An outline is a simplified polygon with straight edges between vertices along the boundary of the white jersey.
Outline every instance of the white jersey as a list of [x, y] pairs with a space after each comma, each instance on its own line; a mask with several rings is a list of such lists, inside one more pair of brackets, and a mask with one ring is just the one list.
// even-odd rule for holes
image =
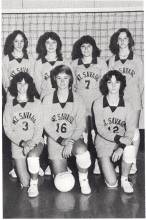
[[125, 60], [120, 60], [119, 56], [115, 55], [109, 59], [109, 68], [110, 70], [114, 69], [120, 71], [125, 77], [126, 75], [126, 87], [124, 93], [124, 97], [129, 99], [132, 105], [135, 110], [140, 110], [141, 108], [142, 102], [142, 98], [144, 86], [144, 78], [143, 65], [142, 61], [139, 56], [136, 55], [132, 52], [131, 51], [127, 59]]
[[34, 143], [38, 144], [42, 139], [43, 126], [42, 115], [42, 105], [40, 101], [40, 100], [35, 99], [34, 102], [28, 102], [22, 106], [22, 104], [19, 104], [16, 99], [13, 99], [13, 102], [10, 102], [6, 103], [3, 118], [3, 123], [5, 132], [8, 137], [11, 141], [13, 145], [15, 145], [19, 146], [20, 141], [22, 140], [26, 141], [31, 139]]
[[46, 58], [41, 58], [35, 62], [35, 75], [34, 80], [37, 90], [41, 97], [41, 99], [45, 96], [50, 94], [50, 93], [54, 91], [54, 88], [53, 88], [50, 76], [50, 71], [57, 66], [63, 64], [65, 64], [65, 61], [61, 60], [59, 60], [52, 62], [48, 62]]
[[20, 72], [25, 72], [29, 74], [33, 77], [34, 66], [34, 62], [32, 57], [27, 56], [27, 55], [25, 56], [21, 59], [17, 59], [11, 54], [3, 57], [2, 64], [2, 80], [3, 86], [6, 92], [7, 92], [9, 85], [10, 87], [10, 82], [14, 76]]
[[50, 94], [50, 95], [45, 97], [43, 101], [43, 107], [44, 127], [45, 130], [48, 134], [50, 139], [51, 137], [56, 143], [58, 140], [58, 138], [68, 138], [72, 139], [77, 140], [81, 137], [86, 125], [86, 119], [85, 121], [86, 112], [84, 104], [82, 100], [76, 93], [72, 93], [72, 91], [70, 91], [67, 102], [62, 105], [59, 102], [57, 94], [57, 92], [55, 89], [54, 93]]
[[101, 95], [99, 88], [99, 82], [102, 77], [108, 70], [107, 66], [105, 61], [100, 58], [97, 57], [96, 59], [93, 59], [91, 64], [83, 64], [82, 60], [81, 59], [77, 59], [72, 62], [72, 66], [74, 77], [75, 82], [74, 84], [76, 91], [83, 99], [85, 103], [88, 113], [91, 114], [91, 108], [93, 101]]

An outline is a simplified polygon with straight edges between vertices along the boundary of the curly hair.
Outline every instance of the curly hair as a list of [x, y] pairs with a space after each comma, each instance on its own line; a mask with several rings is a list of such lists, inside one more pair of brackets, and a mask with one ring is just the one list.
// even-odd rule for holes
[[94, 39], [89, 35], [85, 35], [83, 36], [78, 40], [74, 43], [71, 55], [72, 56], [72, 60], [74, 60], [78, 58], [82, 58], [83, 56], [81, 50], [81, 45], [84, 44], [88, 44], [92, 45], [93, 50], [92, 55], [93, 58], [99, 57], [100, 56], [100, 52], [101, 52], [99, 48], [98, 48]]
[[54, 32], [45, 32], [44, 34], [40, 36], [38, 42], [37, 41], [36, 51], [38, 54], [38, 56], [37, 60], [41, 58], [44, 58], [45, 57], [47, 53], [46, 46], [45, 47], [46, 40], [50, 39], [49, 38], [56, 41], [57, 43], [57, 48], [56, 50], [57, 58], [60, 60], [64, 59], [62, 57], [62, 53], [61, 51], [62, 47], [62, 43], [60, 38], [59, 35], [58, 35]]
[[122, 96], [124, 95], [124, 90], [126, 86], [126, 78], [123, 74], [122, 76], [122, 73], [116, 70], [111, 70], [107, 72], [100, 81], [100, 85], [99, 85], [101, 93], [105, 96], [108, 95], [108, 91], [109, 92], [107, 84], [108, 80], [109, 80], [113, 77], [111, 76], [115, 76], [116, 80], [120, 82], [120, 86], [119, 95]]
[[57, 88], [55, 89], [59, 88], [57, 87], [56, 78], [59, 73], [65, 73], [70, 76], [69, 88], [72, 88], [73, 80], [73, 75], [71, 69], [66, 65], [60, 65], [58, 66], [57, 66], [53, 69], [51, 70], [50, 75], [52, 83], [53, 88]]
[[115, 55], [117, 55], [119, 52], [119, 45], [117, 44], [118, 40], [118, 38], [121, 32], [125, 32], [126, 33], [129, 40], [128, 46], [130, 51], [131, 51], [134, 45], [134, 41], [132, 36], [130, 32], [127, 28], [121, 28], [117, 31], [111, 36], [110, 41], [109, 48], [111, 52]]
[[28, 85], [27, 96], [30, 101], [33, 101], [34, 99], [34, 97], [39, 98], [39, 96], [34, 83], [33, 80], [33, 79], [28, 73], [24, 72], [19, 72], [19, 73], [15, 75], [13, 79], [11, 80], [10, 85], [8, 89], [11, 95], [16, 98], [18, 94], [17, 85], [17, 83], [22, 81], [24, 79], [27, 84], [28, 82]]
[[24, 55], [27, 55], [27, 51], [28, 43], [27, 37], [25, 36], [24, 32], [23, 32], [19, 30], [17, 30], [13, 31], [11, 34], [10, 33], [6, 39], [4, 47], [4, 55], [9, 55], [13, 52], [14, 48], [14, 41], [17, 36], [17, 35], [21, 35], [24, 41], [24, 46], [22, 50]]

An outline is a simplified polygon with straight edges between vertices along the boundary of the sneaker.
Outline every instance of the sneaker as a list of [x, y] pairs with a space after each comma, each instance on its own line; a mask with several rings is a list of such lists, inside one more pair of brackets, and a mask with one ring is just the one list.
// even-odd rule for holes
[[48, 165], [45, 171], [45, 175], [51, 175], [51, 170], [49, 165]]
[[44, 176], [44, 172], [42, 168], [40, 166], [39, 171], [39, 176]]
[[130, 174], [135, 174], [137, 172], [137, 168], [135, 163], [133, 163], [130, 171]]
[[118, 179], [114, 185], [109, 185], [111, 184], [107, 183], [106, 179], [105, 182], [108, 188], [113, 188], [113, 189], [118, 187]]
[[9, 173], [9, 175], [13, 178], [17, 178], [17, 175], [14, 169], [14, 167]]
[[133, 187], [131, 182], [128, 181], [128, 179], [121, 181], [121, 186], [123, 189], [125, 193], [133, 193], [134, 191]]
[[32, 198], [33, 197], [35, 197], [39, 195], [38, 188], [38, 184], [31, 184], [28, 190], [28, 196]]
[[95, 161], [95, 166], [93, 172], [95, 174], [101, 174], [101, 172], [99, 166], [97, 158]]
[[88, 179], [87, 178], [80, 181], [81, 192], [83, 192], [81, 193], [87, 195], [91, 193], [91, 189], [89, 185]]

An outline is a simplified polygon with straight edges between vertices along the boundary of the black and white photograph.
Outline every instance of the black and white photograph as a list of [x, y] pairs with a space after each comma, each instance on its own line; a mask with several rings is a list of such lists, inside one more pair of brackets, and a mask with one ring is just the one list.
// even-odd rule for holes
[[48, 0], [2, 0], [1, 21], [1, 45], [2, 55], [1, 59], [2, 115], [2, 219], [54, 219], [67, 218], [71, 219], [92, 218], [98, 219], [107, 218], [145, 218], [145, 121], [144, 106], [145, 96], [144, 57], [144, 0]]

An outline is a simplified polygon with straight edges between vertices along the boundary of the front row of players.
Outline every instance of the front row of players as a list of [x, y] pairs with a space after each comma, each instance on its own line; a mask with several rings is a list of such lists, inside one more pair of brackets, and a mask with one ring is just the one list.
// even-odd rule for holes
[[[73, 77], [71, 69], [67, 66], [61, 65], [54, 68], [52, 72], [55, 88], [51, 95], [45, 97], [42, 103], [37, 97], [36, 89], [31, 76], [26, 73], [18, 73], [12, 80], [9, 89], [10, 94], [14, 97], [12, 102], [8, 102], [5, 107], [3, 120], [5, 132], [8, 137], [11, 141], [12, 156], [14, 159], [16, 168], [20, 181], [22, 187], [29, 187], [28, 192], [28, 197], [34, 197], [39, 194], [38, 189], [39, 158], [43, 149], [43, 143], [42, 134], [44, 129], [48, 135], [48, 153], [50, 161], [55, 185], [57, 189], [63, 192], [71, 190], [73, 188], [75, 180], [73, 175], [67, 169], [67, 159], [73, 155], [76, 157], [76, 162], [81, 192], [84, 194], [90, 194], [91, 190], [88, 179], [88, 169], [91, 164], [91, 157], [83, 138], [83, 134], [86, 128], [86, 112], [84, 104], [82, 100], [77, 94], [72, 91]], [[122, 159], [121, 186], [126, 193], [133, 193], [133, 186], [128, 180], [128, 176], [132, 163], [136, 161], [136, 156], [134, 143], [137, 139], [137, 135], [135, 131], [136, 124], [134, 118], [133, 112], [129, 103], [123, 99], [124, 91], [126, 84], [125, 78], [119, 71], [113, 70], [103, 76], [100, 83], [100, 91], [104, 95], [94, 101], [93, 106], [93, 111], [97, 132], [95, 142], [95, 146], [106, 184], [109, 188], [114, 188], [118, 186], [117, 178], [114, 167], [114, 163]]]

